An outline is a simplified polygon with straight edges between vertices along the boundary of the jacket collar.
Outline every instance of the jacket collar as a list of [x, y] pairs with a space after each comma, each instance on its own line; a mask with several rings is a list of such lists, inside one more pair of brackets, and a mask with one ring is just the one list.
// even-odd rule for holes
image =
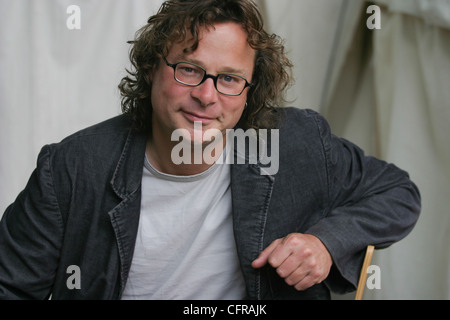
[[131, 194], [135, 193], [140, 188], [142, 177], [142, 169], [144, 165], [146, 142], [147, 138], [145, 134], [136, 132], [130, 129], [121, 155], [115, 170], [113, 177], [111, 181], [111, 185], [114, 191], [121, 199], [125, 199]]

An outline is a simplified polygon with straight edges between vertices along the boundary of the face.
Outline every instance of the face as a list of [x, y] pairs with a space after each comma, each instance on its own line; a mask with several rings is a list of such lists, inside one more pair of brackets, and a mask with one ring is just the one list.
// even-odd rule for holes
[[[194, 142], [194, 137], [198, 137], [194, 130], [194, 123], [201, 122], [203, 132], [210, 129], [219, 129], [224, 135], [227, 129], [231, 129], [237, 124], [244, 110], [249, 88], [246, 88], [240, 96], [227, 96], [220, 93], [216, 90], [213, 80], [209, 78], [198, 87], [190, 87], [177, 82], [174, 78], [174, 69], [166, 65], [165, 61], [161, 61], [158, 67], [154, 68], [149, 76], [152, 86], [153, 124], [152, 122], [153, 139], [166, 139], [170, 141], [172, 133], [177, 129], [185, 129], [189, 134], [189, 138]], [[249, 45], [247, 41], [247, 34], [238, 24], [230, 22], [228, 23], [214, 24], [214, 28], [203, 28], [200, 33], [198, 48], [193, 52], [184, 54], [184, 49], [192, 46], [192, 40], [187, 40], [173, 45], [166, 58], [169, 63], [174, 64], [181, 62], [191, 62], [203, 67], [208, 74], [215, 75], [224, 72], [238, 74], [251, 83], [255, 59], [255, 52]]]

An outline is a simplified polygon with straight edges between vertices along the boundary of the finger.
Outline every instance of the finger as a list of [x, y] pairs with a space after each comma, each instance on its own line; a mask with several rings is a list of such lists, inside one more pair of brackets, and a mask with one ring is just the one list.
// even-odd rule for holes
[[301, 282], [309, 275], [309, 271], [304, 268], [299, 267], [287, 277], [284, 278], [285, 282], [290, 286], [294, 287], [298, 285], [301, 285]]
[[296, 287], [295, 289], [300, 291], [305, 290], [316, 284], [320, 283], [327, 277], [327, 273], [324, 273], [320, 268], [308, 266], [308, 263], [303, 263], [298, 269], [286, 278], [285, 277], [285, 281], [288, 285]]
[[302, 261], [297, 258], [293, 255], [291, 255], [287, 258], [283, 262], [276, 270], [277, 273], [281, 278], [286, 279], [292, 275], [300, 268]]
[[277, 247], [279, 245], [280, 239], [273, 241], [266, 249], [265, 249], [260, 253], [259, 257], [252, 262], [252, 267], [256, 269], [261, 268], [267, 264], [269, 258], [272, 253]]
[[[280, 238], [277, 246], [271, 253], [268, 258], [268, 262], [272, 267], [277, 269], [281, 266], [287, 261], [286, 268], [290, 269], [290, 264], [295, 264], [295, 262], [290, 259], [294, 258], [296, 247], [292, 245], [296, 241], [293, 241], [291, 236], [288, 236], [282, 239]], [[299, 261], [298, 257], [296, 261]], [[288, 272], [288, 270], [284, 272]]]
[[303, 291], [306, 290], [315, 285], [322, 282], [322, 281], [316, 278], [312, 273], [308, 273], [307, 275], [302, 278], [299, 282], [294, 285], [293, 285], [295, 289], [299, 291]]

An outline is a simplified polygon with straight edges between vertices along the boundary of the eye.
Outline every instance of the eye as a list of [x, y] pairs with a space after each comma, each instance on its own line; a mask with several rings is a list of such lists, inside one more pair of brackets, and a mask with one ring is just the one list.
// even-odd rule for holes
[[202, 69], [196, 66], [188, 64], [179, 64], [176, 71], [185, 76], [196, 76], [201, 75], [205, 72]]
[[180, 71], [186, 73], [191, 73], [195, 72], [195, 69], [191, 67], [180, 67]]
[[231, 87], [240, 87], [245, 81], [244, 79], [236, 75], [230, 74], [220, 74], [219, 77], [219, 82], [222, 86]]
[[235, 77], [237, 76], [227, 75], [221, 75], [220, 79], [223, 81], [228, 83], [237, 82], [239, 78]]

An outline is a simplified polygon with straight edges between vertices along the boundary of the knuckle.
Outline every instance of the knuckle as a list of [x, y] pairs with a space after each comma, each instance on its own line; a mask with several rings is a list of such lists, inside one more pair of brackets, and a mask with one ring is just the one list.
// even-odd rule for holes
[[293, 287], [298, 291], [303, 291], [307, 289], [308, 287], [305, 285], [301, 283], [298, 284]]
[[286, 284], [290, 286], [294, 286], [295, 284], [295, 282], [293, 280], [289, 279], [285, 279]]
[[296, 247], [301, 245], [302, 244], [302, 240], [298, 237], [294, 235], [291, 235], [286, 238], [286, 240], [285, 244], [291, 247]]
[[316, 269], [312, 271], [311, 274], [312, 279], [315, 279], [313, 280], [317, 281], [322, 278], [322, 272], [320, 270]]
[[314, 270], [318, 268], [318, 264], [315, 258], [312, 258], [308, 260], [307, 265], [310, 270]]
[[279, 268], [277, 269], [276, 270], [277, 274], [282, 278], [286, 278], [287, 275], [284, 269]]
[[278, 259], [277, 259], [274, 257], [269, 257], [268, 261], [269, 265], [270, 265], [274, 268], [278, 268], [279, 266]]
[[308, 258], [309, 257], [313, 256], [313, 250], [311, 248], [307, 247], [308, 248], [304, 248], [303, 252], [303, 256]]

